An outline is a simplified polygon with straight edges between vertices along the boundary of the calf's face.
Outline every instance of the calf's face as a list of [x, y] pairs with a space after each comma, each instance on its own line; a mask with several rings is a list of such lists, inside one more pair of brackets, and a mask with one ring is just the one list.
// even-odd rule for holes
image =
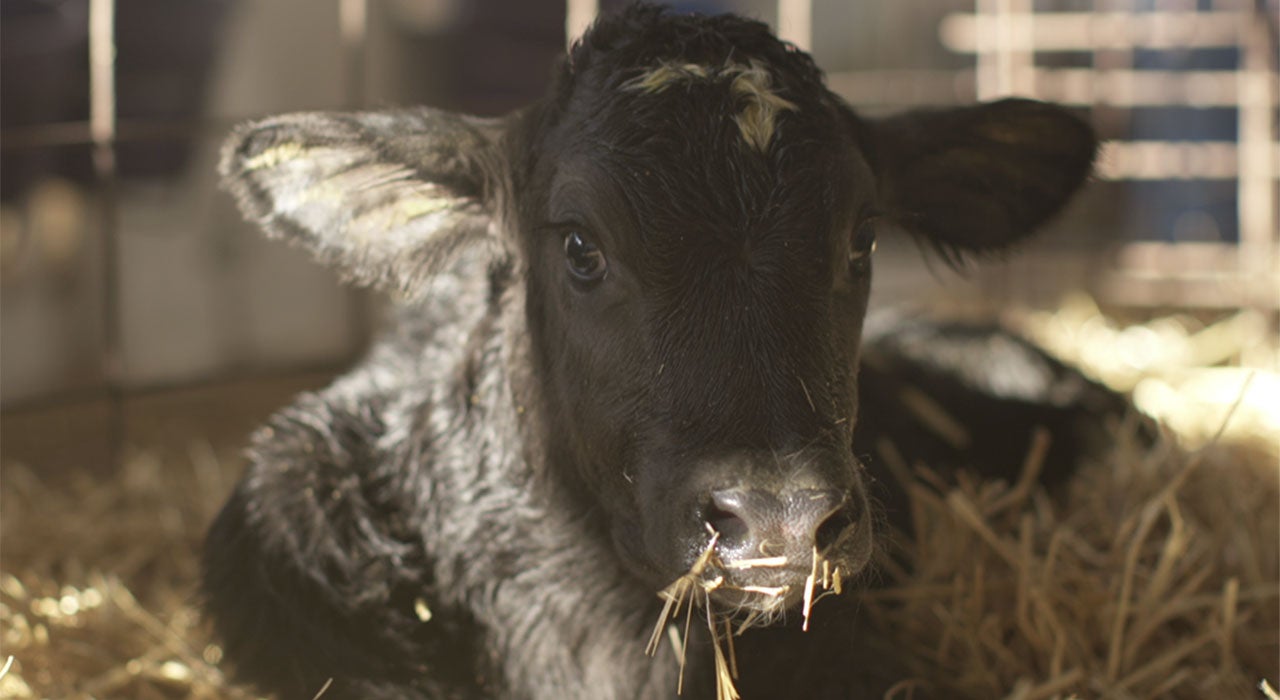
[[[520, 215], [522, 258], [528, 261], [530, 331], [540, 359], [561, 463], [571, 464], [611, 515], [613, 539], [625, 562], [658, 587], [688, 570], [706, 546], [711, 532], [718, 533], [716, 565], [706, 575], [724, 577], [723, 596], [774, 607], [801, 593], [815, 550], [850, 572], [861, 568], [870, 550], [869, 510], [849, 442], [856, 411], [856, 358], [871, 274], [870, 256], [878, 224], [875, 179], [846, 110], [811, 76], [771, 70], [758, 58], [733, 63], [716, 57], [705, 64], [656, 59], [633, 66], [581, 67], [559, 117], [535, 149]], [[742, 596], [746, 586], [788, 590], [789, 596]], [[770, 558], [771, 566], [727, 569], [734, 563]]]
[[620, 559], [656, 589], [698, 564], [705, 579], [720, 579], [715, 595], [742, 609], [772, 611], [796, 602], [817, 558], [851, 576], [865, 565], [871, 549], [870, 509], [850, 439], [859, 409], [856, 398], [858, 350], [876, 236], [907, 231], [948, 254], [1005, 248], [1058, 210], [1089, 172], [1095, 146], [1089, 127], [1055, 107], [1023, 100], [873, 121], [861, 120], [827, 89], [808, 57], [776, 41], [763, 25], [734, 18], [689, 17], [641, 8], [600, 24], [575, 48], [549, 97], [525, 111], [492, 122], [430, 110], [352, 115], [304, 114], [271, 119], [241, 128], [225, 150], [223, 171], [245, 210], [270, 232], [307, 246], [357, 280], [413, 292], [458, 251], [482, 241], [520, 273], [530, 339], [551, 477], [571, 486], [603, 512]]

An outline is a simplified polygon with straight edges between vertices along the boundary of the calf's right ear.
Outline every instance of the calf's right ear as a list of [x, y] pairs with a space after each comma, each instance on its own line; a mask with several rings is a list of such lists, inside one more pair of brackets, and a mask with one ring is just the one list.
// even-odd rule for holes
[[867, 124], [865, 140], [877, 176], [881, 209], [899, 224], [948, 255], [999, 250], [1028, 235], [1059, 211], [1090, 175], [1098, 144], [1090, 125], [1057, 105], [1023, 99], [1008, 100], [948, 110], [910, 112]]
[[223, 147], [220, 169], [223, 186], [234, 194], [245, 217], [260, 224], [268, 235], [301, 246], [354, 282], [410, 294], [421, 288], [423, 280], [447, 265], [458, 252], [486, 237], [495, 237], [498, 202], [505, 180], [505, 161], [499, 149], [504, 123], [430, 109], [361, 113], [298, 113], [248, 123], [236, 129]]

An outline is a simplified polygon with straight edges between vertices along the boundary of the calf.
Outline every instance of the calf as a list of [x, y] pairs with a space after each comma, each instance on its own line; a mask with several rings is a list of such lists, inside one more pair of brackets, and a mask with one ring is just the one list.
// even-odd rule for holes
[[[303, 395], [254, 436], [250, 468], [211, 529], [205, 555], [206, 605], [240, 675], [286, 698], [310, 698], [331, 678], [330, 698], [648, 698], [674, 695], [682, 665], [675, 654], [645, 655], [645, 641], [662, 612], [661, 590], [682, 581], [713, 630], [733, 629], [743, 692], [752, 697], [845, 697], [866, 682], [868, 663], [850, 657], [850, 606], [824, 601], [805, 634], [817, 579], [835, 588], [866, 570], [876, 539], [865, 444], [924, 430], [893, 397], [921, 366], [918, 335], [877, 332], [876, 395], [859, 394], [859, 359], [876, 237], [902, 231], [951, 256], [1003, 250], [1058, 211], [1089, 174], [1096, 143], [1089, 126], [1057, 107], [1023, 99], [870, 121], [828, 90], [810, 57], [773, 37], [763, 24], [730, 16], [686, 16], [640, 4], [599, 22], [573, 47], [545, 99], [501, 119], [483, 119], [426, 109], [351, 114], [297, 113], [238, 128], [224, 151], [222, 174], [246, 214], [270, 234], [305, 248], [352, 280], [399, 293], [394, 324], [358, 367], [319, 393]], [[717, 633], [701, 630], [683, 644], [685, 695], [711, 695]], [[946, 400], [963, 418], [967, 392], [999, 404], [999, 393], [944, 362], [935, 379], [953, 378]], [[1031, 373], [1039, 389], [1078, 379], [1026, 346], [1018, 356], [1051, 372]], [[995, 429], [996, 437], [1021, 446], [1028, 435]]]

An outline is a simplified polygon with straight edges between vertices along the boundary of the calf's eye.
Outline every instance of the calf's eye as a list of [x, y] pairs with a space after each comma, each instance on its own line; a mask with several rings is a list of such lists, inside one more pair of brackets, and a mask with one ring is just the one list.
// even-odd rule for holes
[[603, 278], [607, 270], [607, 261], [602, 251], [580, 232], [572, 231], [564, 237], [564, 248], [568, 270], [574, 278], [582, 282], [596, 282]]
[[852, 238], [849, 259], [850, 263], [865, 262], [876, 249], [876, 225], [875, 220], [868, 220], [859, 225]]

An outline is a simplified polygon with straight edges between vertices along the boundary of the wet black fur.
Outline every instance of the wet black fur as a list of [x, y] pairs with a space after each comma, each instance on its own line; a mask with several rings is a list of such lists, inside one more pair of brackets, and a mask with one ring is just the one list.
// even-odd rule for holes
[[[1062, 479], [1122, 401], [1004, 331], [903, 320], [862, 328], [870, 280], [870, 259], [850, 260], [854, 235], [865, 227], [905, 230], [950, 256], [1006, 249], [1058, 211], [1089, 173], [1096, 145], [1089, 126], [1057, 107], [1022, 100], [869, 122], [825, 89], [811, 58], [773, 38], [765, 25], [732, 17], [683, 16], [641, 4], [599, 23], [572, 51], [546, 99], [499, 121], [423, 110], [358, 115], [297, 114], [243, 127], [226, 150], [223, 173], [248, 216], [354, 279], [408, 292], [387, 333], [354, 371], [278, 413], [254, 438], [248, 471], [210, 531], [205, 557], [205, 603], [238, 675], [286, 698], [310, 698], [331, 677], [325, 698], [613, 698], [674, 696], [678, 664], [666, 647], [650, 660], [642, 650], [659, 608], [656, 591], [685, 569], [705, 538], [698, 508], [708, 489], [729, 479], [776, 483], [799, 471], [849, 494], [846, 517], [868, 536], [873, 501], [901, 520], [902, 500], [876, 451], [886, 439], [912, 459], [1013, 476], [1037, 425], [1052, 432], [1048, 476]], [[856, 634], [856, 599], [850, 594], [817, 606], [813, 631], [800, 633], [796, 617], [737, 639], [744, 697], [852, 697], [893, 680], [893, 650]], [[769, 69], [776, 92], [797, 107], [780, 115], [770, 150], [747, 148], [731, 117], [745, 106], [725, 85], [676, 85], [651, 95], [629, 89], [630, 81], [662, 61], [717, 66], [755, 61]], [[397, 198], [419, 195], [400, 183], [401, 171], [452, 199], [442, 228], [386, 238], [342, 235]], [[964, 421], [974, 439], [966, 451], [939, 441], [899, 398], [907, 386], [924, 392]], [[607, 255], [610, 273], [599, 283], [580, 283], [565, 273], [563, 239], [570, 231], [591, 237]], [[292, 143], [346, 152], [349, 164], [291, 175], [264, 156]], [[694, 631], [684, 697], [708, 697], [713, 691], [708, 640]], [[294, 191], [340, 180], [362, 168], [371, 175], [339, 205]], [[831, 555], [856, 571], [866, 555], [850, 542]], [[319, 226], [311, 203], [335, 207]]]

